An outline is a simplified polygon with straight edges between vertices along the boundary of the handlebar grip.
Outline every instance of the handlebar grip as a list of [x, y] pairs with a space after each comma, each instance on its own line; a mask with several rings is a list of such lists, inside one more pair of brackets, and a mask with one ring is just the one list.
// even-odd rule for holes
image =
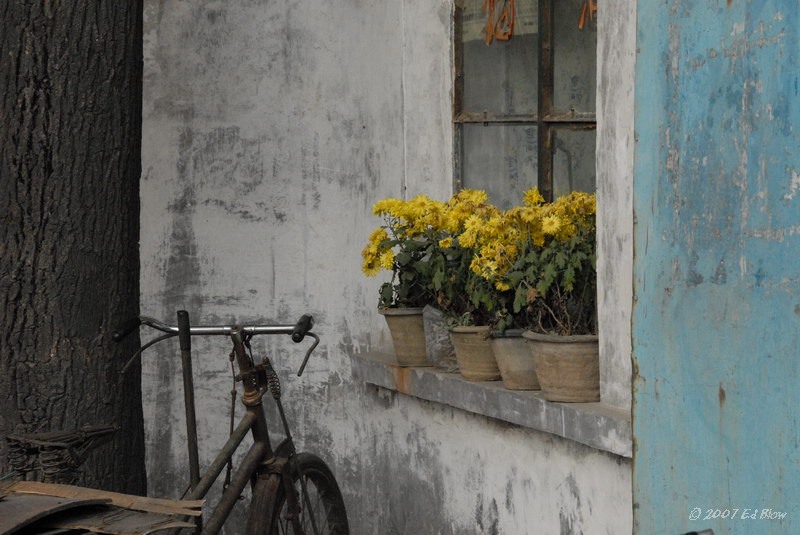
[[304, 314], [297, 322], [295, 326], [291, 335], [292, 339], [296, 344], [302, 341], [307, 333], [312, 329], [314, 322], [313, 317], [308, 314]]
[[125, 321], [122, 325], [112, 332], [112, 339], [116, 342], [120, 342], [132, 332], [141, 325], [141, 321], [139, 317], [135, 317]]

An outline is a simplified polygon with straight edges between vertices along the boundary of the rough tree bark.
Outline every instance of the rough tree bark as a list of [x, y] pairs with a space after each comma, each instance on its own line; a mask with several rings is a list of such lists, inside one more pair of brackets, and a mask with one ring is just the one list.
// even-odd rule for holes
[[[142, 0], [117, 1], [89, 0], [0, 0], [0, 277], [0, 434], [72, 429], [84, 425], [114, 423], [122, 427], [112, 444], [100, 447], [87, 464], [86, 483], [113, 490], [140, 493], [145, 491], [144, 450], [139, 366], [121, 378], [118, 371], [137, 346], [135, 338], [121, 345], [112, 342], [108, 333], [124, 319], [139, 314], [139, 261], [138, 257], [142, 71]], [[0, 476], [7, 470], [4, 441], [0, 441]]]

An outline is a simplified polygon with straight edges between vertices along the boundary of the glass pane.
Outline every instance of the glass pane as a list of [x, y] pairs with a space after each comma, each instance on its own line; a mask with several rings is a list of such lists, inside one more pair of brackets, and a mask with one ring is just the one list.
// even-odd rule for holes
[[515, 6], [514, 29], [510, 39], [506, 41], [494, 39], [487, 46], [485, 39], [488, 14], [483, 12], [484, 0], [464, 0], [462, 23], [464, 94], [463, 111], [472, 112], [486, 111], [505, 114], [535, 114], [537, 105], [538, 10], [536, 0], [521, 0], [506, 4], [501, 0], [495, 2], [496, 19], [504, 5]]
[[537, 126], [491, 124], [487, 126], [480, 124], [464, 124], [462, 128], [462, 188], [486, 190], [491, 202], [504, 209], [521, 203], [523, 192], [537, 184]]
[[587, 16], [583, 30], [577, 28], [585, 0], [558, 0], [553, 3], [554, 15], [554, 107], [559, 110], [572, 110], [586, 112], [595, 112], [597, 40], [596, 20], [590, 21]]
[[593, 193], [596, 188], [595, 147], [596, 130], [576, 130], [560, 129], [555, 131], [554, 138], [554, 148], [553, 181], [554, 197], [564, 195], [572, 191], [582, 191]]

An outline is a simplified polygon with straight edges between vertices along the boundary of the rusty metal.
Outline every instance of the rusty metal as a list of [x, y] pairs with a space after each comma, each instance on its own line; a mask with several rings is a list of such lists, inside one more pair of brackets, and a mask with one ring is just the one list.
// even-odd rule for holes
[[[455, 2], [453, 25], [454, 33], [454, 75], [453, 98], [453, 117], [457, 118], [463, 111], [464, 78], [463, 69], [463, 13], [464, 9], [463, 2]], [[454, 190], [460, 190], [463, 184], [463, 125], [455, 120], [453, 126], [453, 168]]]
[[[550, 0], [539, 0], [539, 29], [538, 40], [540, 57], [538, 79], [538, 111], [541, 117], [545, 118], [551, 113], [553, 106], [554, 78], [553, 47], [554, 25], [552, 4]], [[538, 155], [537, 162], [538, 184], [540, 192], [546, 201], [552, 201], [553, 195], [553, 130], [551, 126], [545, 119], [538, 123]]]
[[257, 468], [265, 457], [265, 453], [269, 448], [269, 444], [262, 442], [255, 442], [251, 447], [234, 476], [228, 488], [223, 494], [218, 504], [207, 521], [203, 530], [203, 535], [214, 535], [219, 532], [228, 516], [230, 512], [238, 501], [239, 496], [250, 481]]
[[240, 444], [252, 427], [253, 423], [257, 416], [248, 412], [242, 419], [237, 427], [223, 447], [217, 455], [193, 491], [189, 494], [188, 499], [200, 499], [206, 494], [234, 454]]

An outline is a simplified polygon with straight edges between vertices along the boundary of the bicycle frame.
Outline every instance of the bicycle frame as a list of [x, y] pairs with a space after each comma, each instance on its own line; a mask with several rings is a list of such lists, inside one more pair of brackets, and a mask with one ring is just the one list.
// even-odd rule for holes
[[258, 388], [258, 382], [255, 377], [256, 370], [245, 349], [241, 328], [230, 332], [239, 371], [244, 388], [243, 402], [247, 412], [206, 473], [189, 496], [194, 500], [204, 497], [248, 432], [252, 433], [253, 443], [220, 500], [205, 525], [204, 533], [215, 534], [220, 530], [241, 493], [256, 471], [258, 464], [264, 461], [268, 462], [275, 457], [272, 448], [262, 402], [265, 391]]
[[[190, 492], [185, 498], [195, 500], [204, 498], [248, 433], [252, 434], [253, 443], [203, 527], [203, 534], [213, 535], [219, 532], [245, 487], [263, 468], [273, 473], [286, 475], [287, 463], [275, 461], [289, 458], [294, 452], [294, 446], [280, 402], [276, 400], [288, 436], [273, 450], [262, 402], [266, 389], [265, 381], [258, 375], [261, 370], [253, 362], [245, 346], [247, 337], [258, 335], [290, 334], [295, 342], [300, 342], [307, 333], [315, 339], [314, 345], [308, 350], [298, 375], [302, 372], [309, 357], [319, 341], [317, 336], [309, 332], [312, 325], [311, 317], [305, 316], [295, 325], [191, 327], [186, 311], [179, 311], [178, 316], [178, 327], [170, 326], [148, 317], [142, 317], [113, 334], [115, 340], [120, 340], [142, 323], [166, 334], [148, 342], [132, 357], [131, 361], [145, 349], [167, 338], [178, 336], [180, 340], [183, 374], [190, 468]], [[233, 344], [233, 352], [239, 373], [236, 378], [243, 383], [242, 402], [246, 409], [246, 413], [204, 474], [200, 478], [197, 445], [194, 393], [191, 366], [191, 348], [190, 337], [195, 336], [229, 336]], [[287, 499], [296, 504], [297, 496], [292, 485], [286, 485]], [[269, 361], [265, 356], [265, 363], [270, 367]]]

